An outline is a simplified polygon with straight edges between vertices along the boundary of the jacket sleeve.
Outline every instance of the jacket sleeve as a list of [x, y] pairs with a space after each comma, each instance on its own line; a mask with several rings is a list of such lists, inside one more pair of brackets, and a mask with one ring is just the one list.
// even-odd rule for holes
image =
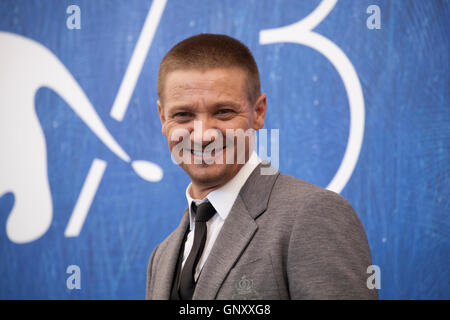
[[369, 276], [367, 269], [371, 264], [371, 255], [367, 239], [362, 225], [357, 215], [349, 203], [341, 196], [333, 192], [325, 190], [314, 194], [303, 204], [299, 207], [289, 242], [287, 264], [289, 291], [291, 299], [378, 299], [377, 289], [369, 289], [366, 283]]
[[154, 272], [153, 267], [154, 259], [159, 245], [155, 247], [155, 248], [153, 251], [148, 263], [147, 271], [146, 290], [146, 300], [150, 300], [151, 298], [152, 278], [152, 273]]

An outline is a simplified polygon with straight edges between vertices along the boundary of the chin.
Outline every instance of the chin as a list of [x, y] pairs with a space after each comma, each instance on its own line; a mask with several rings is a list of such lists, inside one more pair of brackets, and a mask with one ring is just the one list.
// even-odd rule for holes
[[221, 185], [225, 183], [227, 178], [230, 174], [232, 170], [228, 166], [224, 164], [221, 165], [215, 164], [211, 165], [190, 165], [183, 168], [190, 177], [193, 182], [197, 184], [208, 185], [220, 184]]

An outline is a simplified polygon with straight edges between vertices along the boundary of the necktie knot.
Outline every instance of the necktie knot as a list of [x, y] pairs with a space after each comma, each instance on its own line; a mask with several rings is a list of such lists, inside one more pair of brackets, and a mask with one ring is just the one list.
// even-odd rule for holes
[[207, 201], [197, 206], [194, 202], [192, 205], [192, 208], [195, 213], [195, 222], [206, 222], [217, 212], [209, 201]]

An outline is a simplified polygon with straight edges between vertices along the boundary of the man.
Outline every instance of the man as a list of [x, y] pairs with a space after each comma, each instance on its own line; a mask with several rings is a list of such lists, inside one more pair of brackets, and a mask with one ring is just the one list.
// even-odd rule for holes
[[[253, 150], [253, 136], [246, 133], [263, 128], [266, 109], [266, 95], [261, 93], [258, 68], [248, 48], [237, 40], [224, 35], [202, 34], [187, 39], [174, 46], [162, 60], [158, 76], [158, 111], [161, 121], [163, 134], [167, 137], [172, 156], [190, 177], [191, 182], [186, 191], [188, 205], [176, 230], [154, 249], [148, 264], [146, 298], [152, 299], [377, 299], [377, 292], [367, 288], [367, 268], [371, 263], [371, 255], [365, 234], [357, 215], [347, 201], [337, 194], [292, 177], [284, 175], [273, 169], [270, 175]], [[236, 141], [244, 137], [244, 147]]]

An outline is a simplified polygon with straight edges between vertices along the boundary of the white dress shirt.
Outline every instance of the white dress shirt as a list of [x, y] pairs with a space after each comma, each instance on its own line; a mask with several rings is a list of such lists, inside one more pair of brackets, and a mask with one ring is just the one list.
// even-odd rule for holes
[[204, 202], [208, 201], [212, 204], [216, 211], [216, 213], [207, 223], [207, 236], [205, 246], [201, 257], [197, 265], [194, 277], [196, 282], [219, 233], [242, 187], [245, 183], [250, 175], [261, 161], [261, 160], [254, 150], [248, 161], [231, 180], [221, 187], [211, 192], [203, 199], [193, 199], [190, 195], [190, 190], [191, 184], [189, 184], [186, 190], [186, 196], [189, 208], [190, 224], [190, 228], [185, 245], [182, 266], [183, 267], [192, 247], [194, 239], [195, 221], [195, 217], [191, 207], [191, 203], [194, 202], [198, 205]]

